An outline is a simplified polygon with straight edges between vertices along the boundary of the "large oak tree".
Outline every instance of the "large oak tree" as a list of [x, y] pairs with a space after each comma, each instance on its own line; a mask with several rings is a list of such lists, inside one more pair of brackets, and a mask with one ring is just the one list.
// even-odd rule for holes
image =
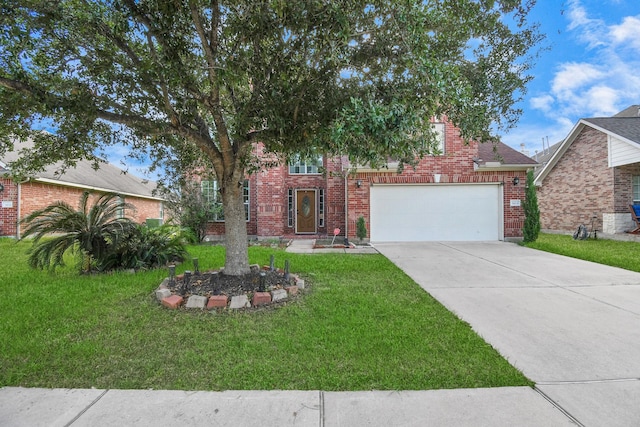
[[[261, 166], [252, 156], [253, 142], [261, 141], [268, 151], [281, 155], [348, 154], [354, 162], [380, 164], [390, 157], [409, 162], [429, 152], [433, 145], [428, 118], [444, 115], [460, 128], [465, 139], [491, 140], [497, 131], [511, 127], [520, 113], [514, 106], [524, 91], [531, 62], [530, 49], [541, 40], [536, 27], [525, 19], [535, 0], [421, 0], [417, 1], [357, 0], [1, 0], [0, 17], [0, 154], [11, 146], [12, 138], [32, 137], [36, 146], [12, 167], [16, 173], [26, 173], [58, 160], [69, 166], [79, 159], [99, 159], [110, 144], [125, 143], [134, 155], [149, 156], [157, 167], [178, 173], [209, 166], [218, 181], [224, 208], [227, 251], [225, 273], [238, 275], [248, 271], [247, 237], [241, 185], [246, 174]], [[46, 125], [53, 133], [33, 132]]]

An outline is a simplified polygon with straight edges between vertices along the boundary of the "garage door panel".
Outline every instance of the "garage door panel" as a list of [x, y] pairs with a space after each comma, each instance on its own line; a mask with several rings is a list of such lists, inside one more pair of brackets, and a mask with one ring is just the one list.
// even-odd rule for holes
[[501, 239], [501, 210], [500, 189], [498, 185], [433, 185], [429, 186], [411, 185], [391, 185], [387, 186], [372, 186], [371, 191], [371, 241], [438, 241], [497, 240]]

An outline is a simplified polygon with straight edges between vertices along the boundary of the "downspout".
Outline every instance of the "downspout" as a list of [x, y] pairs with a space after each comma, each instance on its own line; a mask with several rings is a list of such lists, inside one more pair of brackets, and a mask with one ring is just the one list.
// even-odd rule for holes
[[342, 171], [344, 176], [345, 198], [345, 232], [344, 245], [347, 246], [349, 245], [348, 238], [348, 167], [347, 169], [347, 173], [345, 173], [344, 163], [341, 161], [342, 165], [341, 163]]
[[16, 232], [16, 238], [19, 240], [21, 237], [20, 223], [21, 217], [21, 186], [22, 182], [18, 182], [17, 185], [17, 199], [16, 203], [17, 205]]

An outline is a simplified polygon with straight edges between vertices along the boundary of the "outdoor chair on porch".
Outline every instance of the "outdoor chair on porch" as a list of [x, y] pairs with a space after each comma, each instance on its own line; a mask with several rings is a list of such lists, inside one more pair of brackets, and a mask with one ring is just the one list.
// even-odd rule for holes
[[628, 232], [631, 233], [636, 234], [640, 233], [640, 205], [629, 205], [630, 213], [631, 211], [632, 218], [635, 223], [636, 227], [634, 230]]

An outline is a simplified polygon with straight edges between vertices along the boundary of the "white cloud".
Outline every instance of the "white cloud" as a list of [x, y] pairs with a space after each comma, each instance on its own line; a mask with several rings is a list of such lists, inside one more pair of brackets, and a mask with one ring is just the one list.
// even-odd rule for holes
[[530, 108], [542, 112], [547, 117], [557, 123], [560, 117], [575, 123], [580, 117], [610, 116], [633, 104], [640, 103], [640, 77], [637, 71], [640, 67], [640, 60], [637, 54], [640, 50], [640, 16], [627, 16], [612, 24], [607, 24], [604, 20], [591, 18], [579, 0], [570, 0], [567, 11], [569, 36], [575, 37], [584, 50], [583, 60], [570, 62], [560, 62], [557, 66], [548, 91], [540, 94], [530, 100]]
[[551, 91], [558, 96], [571, 96], [569, 94], [603, 77], [604, 73], [595, 66], [587, 63], [567, 63], [561, 65], [552, 82]]
[[541, 96], [530, 98], [530, 104], [532, 108], [545, 112], [549, 112], [552, 110], [553, 104], [555, 101], [554, 97], [548, 94], [547, 94]]
[[627, 47], [635, 50], [640, 51], [640, 16], [629, 16], [624, 18], [621, 24], [617, 25], [612, 25], [610, 28], [610, 36], [613, 43], [618, 46], [623, 47]]
[[568, 16], [569, 20], [568, 29], [570, 31], [578, 29], [580, 30], [578, 36], [582, 41], [586, 42], [589, 48], [599, 46], [604, 44], [603, 39], [604, 34], [606, 34], [606, 25], [602, 20], [589, 18], [588, 12], [586, 10], [581, 4], [579, 0], [573, 0], [569, 2]]

